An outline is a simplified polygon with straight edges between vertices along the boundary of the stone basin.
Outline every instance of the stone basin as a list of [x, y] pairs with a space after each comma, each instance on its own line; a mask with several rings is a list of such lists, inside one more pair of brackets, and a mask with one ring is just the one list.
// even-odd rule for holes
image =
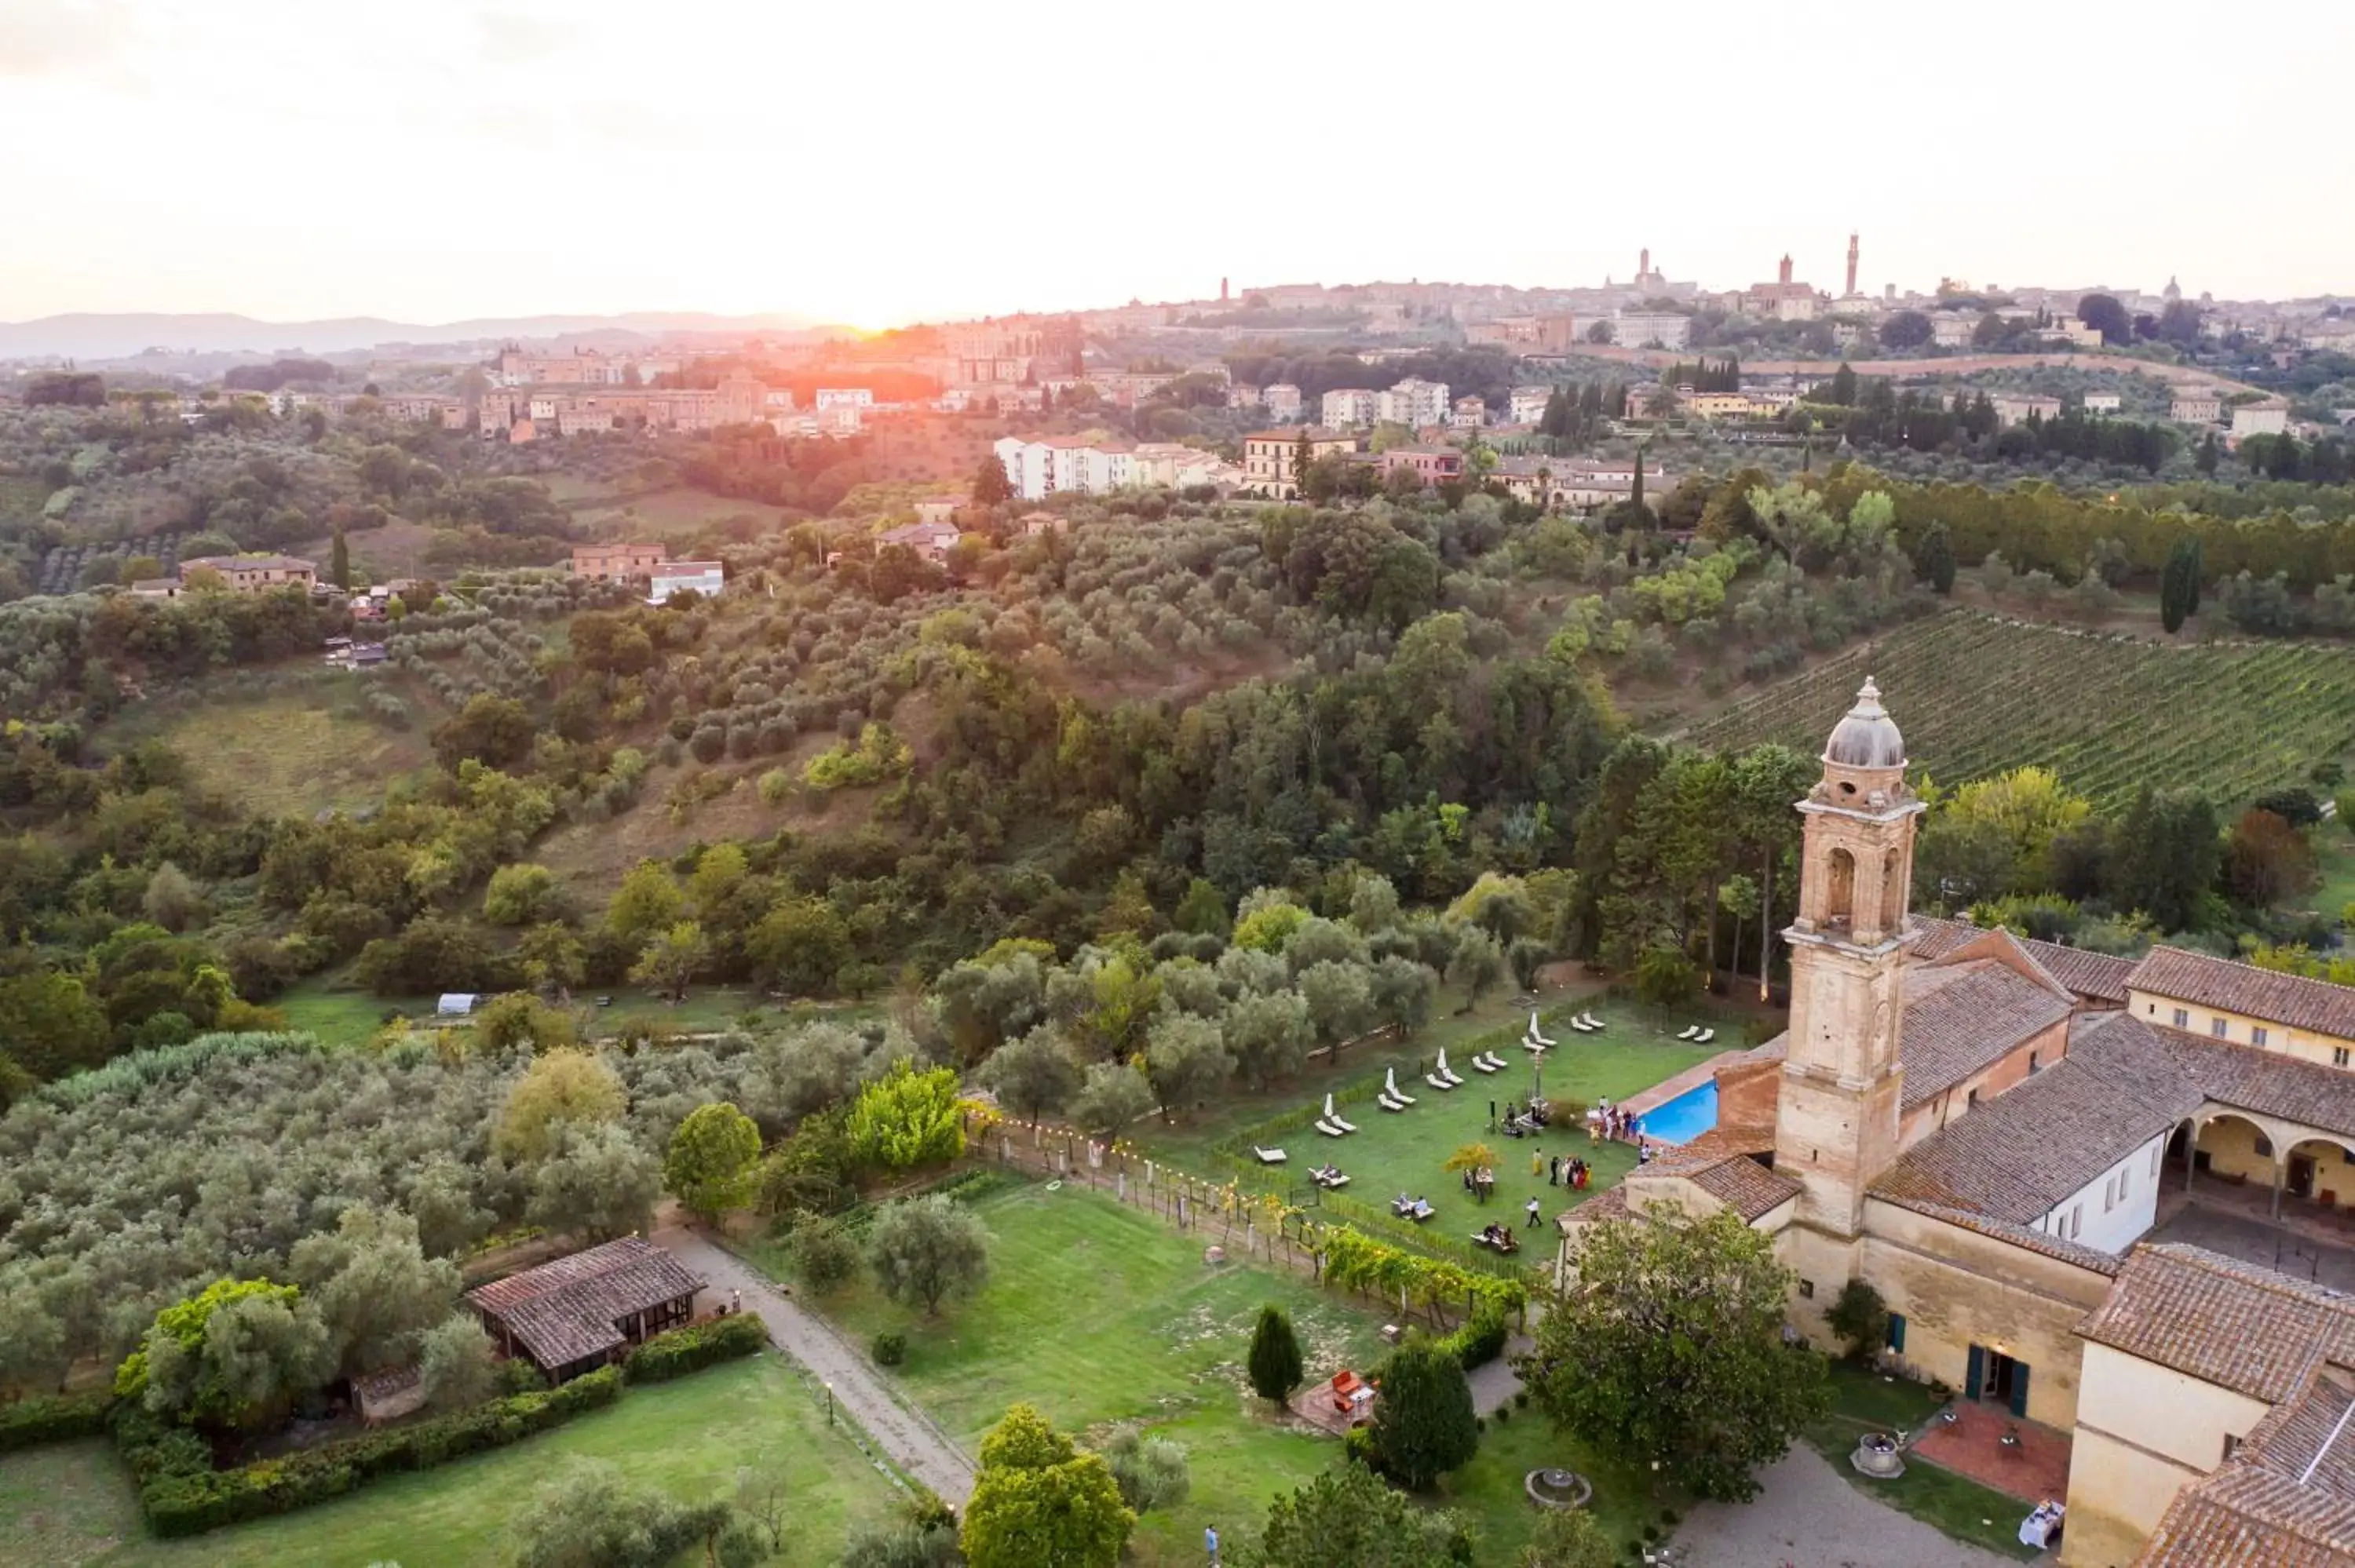
[[1592, 1499], [1592, 1483], [1577, 1473], [1559, 1468], [1539, 1468], [1529, 1472], [1525, 1478], [1525, 1489], [1530, 1498], [1539, 1507], [1550, 1510], [1573, 1510], [1585, 1507]]
[[1885, 1433], [1867, 1433], [1861, 1436], [1851, 1457], [1851, 1466], [1859, 1473], [1878, 1478], [1891, 1478], [1902, 1475], [1905, 1468], [1896, 1439]]

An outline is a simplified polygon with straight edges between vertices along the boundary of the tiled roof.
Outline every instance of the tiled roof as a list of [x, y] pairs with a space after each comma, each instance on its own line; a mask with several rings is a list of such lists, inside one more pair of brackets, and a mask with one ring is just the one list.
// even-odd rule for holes
[[1953, 1225], [2101, 1274], [2115, 1277], [2122, 1264], [2116, 1256], [2074, 1242], [2066, 1241], [2019, 1224], [1928, 1198], [1875, 1189], [1870, 1195]]
[[2127, 1015], [2108, 1028], [2139, 1028], [2161, 1042], [2211, 1100], [2231, 1107], [2277, 1117], [2355, 1139], [2355, 1076], [2345, 1071], [2263, 1048], [2246, 1046], [2148, 1023]]
[[273, 554], [250, 554], [189, 558], [179, 563], [183, 577], [191, 568], [207, 567], [226, 572], [235, 570], [314, 570], [314, 563], [305, 559]]
[[1796, 1181], [1768, 1169], [1746, 1155], [1728, 1155], [1707, 1164], [1689, 1177], [1700, 1189], [1742, 1214], [1744, 1220], [1753, 1222], [1796, 1198], [1803, 1189]]
[[2204, 1097], [2192, 1076], [2144, 1033], [2118, 1026], [2131, 1023], [2113, 1013], [2111, 1028], [2087, 1030], [2062, 1060], [1965, 1114], [1913, 1147], [1875, 1184], [1875, 1191], [1955, 1204], [2020, 1224], [2037, 1221], [2149, 1140], [2165, 1136], [2200, 1106]]
[[2087, 1340], [2274, 1404], [2297, 1389], [2318, 1359], [2355, 1361], [2355, 1298], [2204, 1250], [2179, 1244], [2137, 1245], [2126, 1257], [2115, 1287], [2077, 1330]]
[[2348, 1368], [2318, 1366], [2297, 1393], [2262, 1420], [2222, 1468], [2178, 1494], [2137, 1560], [2137, 1568], [2355, 1568], [2355, 1404]]
[[[2016, 935], [2011, 938], [2061, 985], [2078, 995], [2120, 1003], [2126, 1001], [2127, 979], [2137, 960]], [[1911, 927], [1917, 934], [1909, 951], [1919, 959], [1935, 959], [1999, 927], [1983, 927], [1966, 921], [1916, 916], [1911, 917]]]
[[617, 1323], [632, 1315], [695, 1294], [702, 1281], [666, 1251], [635, 1236], [616, 1239], [468, 1291], [468, 1301], [499, 1319], [541, 1366], [554, 1368], [596, 1356], [624, 1342]]
[[1953, 1087], [1998, 1060], [2025, 1040], [2069, 1016], [2070, 1001], [1994, 960], [1975, 960], [1948, 969], [1924, 969], [1907, 974], [1900, 1038], [1900, 1058], [1904, 1070], [1903, 1108], [1910, 1110]]
[[1558, 1218], [1558, 1225], [1564, 1230], [1578, 1224], [1627, 1219], [1632, 1217], [1624, 1186], [1615, 1186], [1562, 1212]]
[[2236, 961], [2164, 946], [2154, 948], [2134, 969], [2128, 982], [2135, 989], [2193, 1003], [2260, 1017], [2286, 1026], [2355, 1040], [2355, 989], [2264, 969]]

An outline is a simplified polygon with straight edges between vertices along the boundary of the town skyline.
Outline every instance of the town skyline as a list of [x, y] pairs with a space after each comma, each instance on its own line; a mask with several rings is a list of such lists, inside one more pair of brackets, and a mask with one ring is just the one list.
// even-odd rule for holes
[[[874, 70], [807, 69], [809, 61], [862, 58], [877, 34], [866, 19], [748, 16], [644, 30], [618, 11], [446, 4], [333, 18], [272, 2], [202, 17], [167, 0], [32, 0], [0, 12], [0, 137], [23, 147], [75, 126], [77, 158], [15, 161], [5, 183], [17, 210], [41, 214], [41, 241], [0, 254], [0, 319], [81, 312], [239, 312], [272, 321], [373, 313], [427, 323], [487, 315], [667, 309], [794, 313], [860, 327], [1204, 296], [1222, 275], [1240, 284], [1409, 278], [1564, 287], [1624, 276], [1646, 244], [1670, 276], [1739, 288], [1793, 254], [1801, 279], [1835, 280], [1849, 232], [1865, 234], [1864, 287], [1930, 290], [1941, 277], [2156, 289], [2171, 274], [2195, 297], [2285, 299], [2355, 287], [2334, 269], [2355, 249], [2355, 214], [2323, 196], [2355, 185], [2355, 153], [2331, 132], [2328, 63], [2355, 45], [2355, 21], [2333, 8], [2293, 7], [2301, 48], [2265, 69], [2197, 76], [2175, 108], [2119, 91], [2057, 91], [2043, 73], [1949, 69], [1934, 25], [1838, 9], [1805, 34], [1742, 36], [1701, 23], [1667, 56], [1640, 17], [1527, 16], [1507, 28], [1516, 58], [1561, 61], [1564, 100], [1488, 110], [1483, 67], [1412, 85], [1440, 115], [1475, 108], [1463, 132], [1383, 139], [1364, 156], [1315, 151], [1314, 126], [1370, 111], [1271, 98], [1241, 59], [1313, 61], [1313, 81], [1401, 92], [1391, 34], [1410, 14], [1373, 8], [1351, 29], [1208, 4], [1157, 32], [1148, 51], [1094, 37], [1063, 5], [1034, 5], [998, 26], [906, 13]], [[1989, 48], [2009, 35], [2121, 82], [2181, 81], [2182, 35], [2008, 5], [1981, 23]], [[971, 84], [1011, 73], [1039, 96], [975, 100]], [[2154, 105], [2172, 127], [2162, 156], [2144, 143]], [[212, 152], [188, 170], [165, 152], [194, 137]], [[1594, 59], [1652, 61], [1657, 69], [1588, 70]]]

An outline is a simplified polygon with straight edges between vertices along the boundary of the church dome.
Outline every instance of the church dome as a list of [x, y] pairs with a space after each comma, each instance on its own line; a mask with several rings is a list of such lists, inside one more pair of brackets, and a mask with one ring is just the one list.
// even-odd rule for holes
[[1905, 761], [1902, 737], [1896, 725], [1881, 704], [1877, 686], [1869, 676], [1858, 695], [1856, 705], [1845, 715], [1830, 736], [1822, 759], [1828, 763], [1858, 768], [1901, 768]]

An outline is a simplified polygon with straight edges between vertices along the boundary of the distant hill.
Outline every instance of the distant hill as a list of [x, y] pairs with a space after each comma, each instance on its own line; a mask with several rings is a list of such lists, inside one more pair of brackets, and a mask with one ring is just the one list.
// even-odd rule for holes
[[387, 344], [448, 344], [511, 338], [527, 339], [616, 334], [662, 339], [697, 334], [738, 334], [754, 332], [807, 336], [842, 332], [799, 316], [777, 313], [730, 316], [700, 313], [631, 313], [609, 315], [549, 315], [477, 319], [433, 324], [361, 317], [277, 323], [231, 313], [71, 313], [0, 325], [0, 360], [66, 356], [91, 361], [129, 359], [156, 348], [180, 353], [333, 354], [371, 349]]

